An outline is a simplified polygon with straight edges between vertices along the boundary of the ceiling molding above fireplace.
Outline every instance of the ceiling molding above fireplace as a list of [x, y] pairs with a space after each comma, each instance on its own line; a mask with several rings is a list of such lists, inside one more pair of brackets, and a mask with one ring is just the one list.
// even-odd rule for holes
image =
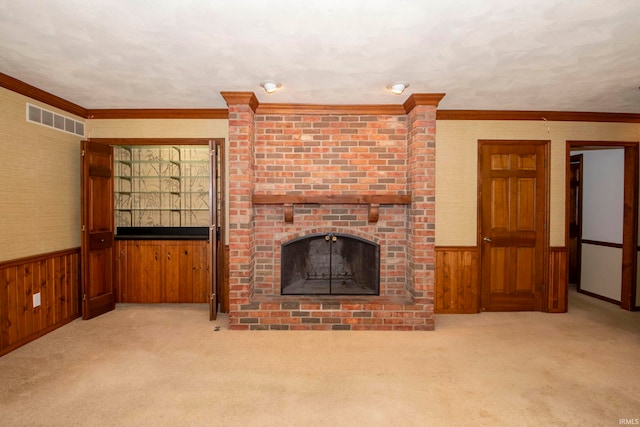
[[256, 114], [318, 114], [365, 115], [404, 115], [410, 113], [417, 105], [423, 105], [437, 107], [445, 94], [441, 93], [413, 94], [401, 105], [393, 104], [348, 104], [340, 105], [318, 104], [288, 104], [270, 103], [260, 104], [257, 98], [253, 92], [220, 92], [228, 105], [240, 104], [249, 105]]
[[241, 104], [248, 105], [253, 109], [254, 113], [259, 105], [259, 102], [254, 92], [246, 91], [244, 92], [221, 92], [220, 94], [225, 100], [228, 105]]
[[404, 102], [403, 107], [407, 114], [415, 108], [416, 106], [421, 105], [437, 107], [446, 94], [444, 93], [429, 93], [427, 94], [413, 94]]
[[359, 115], [403, 115], [407, 113], [402, 105], [337, 105], [303, 104], [260, 104], [256, 110], [256, 114], [326, 114]]

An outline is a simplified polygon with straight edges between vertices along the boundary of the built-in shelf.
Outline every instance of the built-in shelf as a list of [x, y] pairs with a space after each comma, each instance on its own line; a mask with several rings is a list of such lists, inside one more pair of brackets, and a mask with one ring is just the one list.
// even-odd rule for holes
[[115, 201], [116, 227], [139, 227], [143, 226], [162, 227], [189, 227], [208, 226], [209, 222], [210, 154], [207, 146], [157, 146], [139, 145], [125, 146], [121, 145], [115, 148]]
[[115, 240], [208, 240], [210, 231], [209, 227], [116, 227]]
[[406, 205], [411, 203], [411, 195], [391, 195], [381, 194], [377, 195], [341, 194], [315, 195], [284, 194], [282, 195], [266, 194], [262, 195], [258, 194], [254, 194], [252, 198], [253, 204], [280, 205], [284, 205], [284, 221], [288, 223], [293, 223], [294, 205], [299, 204], [355, 204], [368, 205], [369, 210], [368, 221], [374, 223], [378, 221], [379, 217], [379, 205]]

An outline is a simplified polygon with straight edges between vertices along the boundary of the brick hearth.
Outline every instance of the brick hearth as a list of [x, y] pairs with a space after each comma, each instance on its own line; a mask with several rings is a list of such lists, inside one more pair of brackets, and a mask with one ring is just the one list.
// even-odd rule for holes
[[[316, 329], [433, 330], [435, 204], [435, 117], [437, 104], [443, 95], [412, 95], [402, 107], [260, 105], [252, 92], [224, 92], [229, 109], [229, 187], [230, 259], [229, 274], [230, 328], [235, 329]], [[293, 239], [315, 233], [344, 233], [380, 244], [380, 296], [281, 296], [280, 291], [281, 245]], [[398, 202], [398, 194], [411, 202]]]

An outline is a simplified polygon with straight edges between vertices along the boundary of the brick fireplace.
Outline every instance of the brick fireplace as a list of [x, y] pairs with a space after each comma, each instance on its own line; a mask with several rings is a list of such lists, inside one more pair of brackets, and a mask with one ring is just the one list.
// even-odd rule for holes
[[[432, 330], [434, 326], [435, 214], [435, 119], [437, 106], [443, 94], [413, 94], [403, 105], [367, 106], [336, 106], [259, 104], [253, 92], [222, 92], [229, 109], [229, 316], [231, 329], [406, 330]], [[347, 236], [369, 242], [379, 250], [379, 295], [282, 295], [282, 247], [292, 241], [314, 235]]]

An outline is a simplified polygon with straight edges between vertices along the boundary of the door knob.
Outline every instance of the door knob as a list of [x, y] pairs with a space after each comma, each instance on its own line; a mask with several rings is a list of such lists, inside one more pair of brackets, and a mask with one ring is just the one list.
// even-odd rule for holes
[[491, 243], [492, 241], [492, 239], [488, 237], [485, 237], [482, 239], [486, 242]]

